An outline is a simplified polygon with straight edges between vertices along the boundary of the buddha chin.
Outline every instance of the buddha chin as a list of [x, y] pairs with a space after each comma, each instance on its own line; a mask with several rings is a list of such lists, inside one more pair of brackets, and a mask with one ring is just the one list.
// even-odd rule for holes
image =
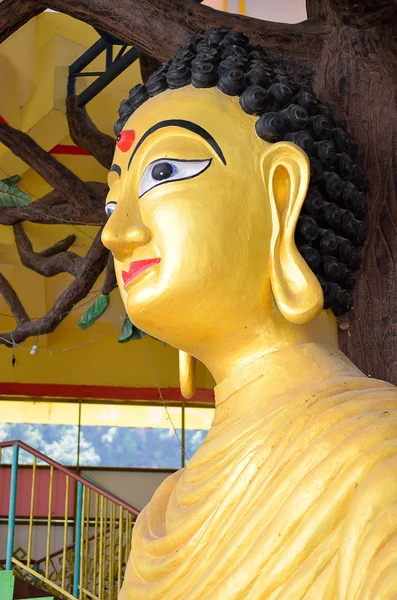
[[109, 217], [102, 240], [113, 253], [120, 290], [131, 320], [148, 332], [202, 360], [215, 377], [216, 414], [207, 438], [185, 468], [166, 478], [140, 516], [133, 530], [132, 548], [119, 600], [391, 600], [397, 598], [397, 389], [388, 383], [367, 378], [338, 350], [336, 317], [353, 308], [351, 292], [360, 263], [359, 247], [364, 243], [365, 183], [350, 136], [335, 122], [330, 108], [315, 97], [310, 87], [291, 81], [287, 73], [241, 33], [213, 30], [187, 41], [175, 58], [150, 77], [146, 85], [135, 86], [122, 104], [115, 130], [119, 138], [109, 178], [110, 189], [106, 206]]

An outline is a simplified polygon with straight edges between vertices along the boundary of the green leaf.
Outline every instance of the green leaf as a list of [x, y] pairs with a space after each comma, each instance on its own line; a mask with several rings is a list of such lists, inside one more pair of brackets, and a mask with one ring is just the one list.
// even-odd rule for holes
[[134, 325], [133, 325], [128, 316], [126, 316], [118, 342], [123, 343], [130, 341], [131, 339], [136, 340], [142, 339], [147, 334], [139, 329]]
[[26, 193], [20, 190], [16, 187], [12, 185], [8, 185], [5, 181], [0, 181], [0, 207], [10, 207], [25, 206], [29, 204], [30, 200], [29, 194]]
[[101, 294], [79, 320], [77, 324], [80, 328], [84, 330], [93, 325], [98, 318], [104, 314], [110, 304], [110, 300], [109, 295], [105, 295]]
[[21, 178], [19, 175], [14, 175], [1, 180], [0, 181], [0, 182], [4, 183], [9, 186], [15, 186], [20, 182]]

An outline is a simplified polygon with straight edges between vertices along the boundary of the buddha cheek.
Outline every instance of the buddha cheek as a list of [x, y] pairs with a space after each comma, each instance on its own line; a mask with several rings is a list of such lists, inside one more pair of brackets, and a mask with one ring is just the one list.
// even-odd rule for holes
[[210, 283], [214, 275], [221, 271], [228, 270], [235, 260], [234, 255], [234, 245], [230, 243], [230, 229], [232, 221], [224, 210], [219, 215], [214, 207], [188, 197], [185, 201], [162, 209], [158, 216], [159, 248], [162, 256], [163, 278], [174, 290], [177, 286], [182, 294], [185, 287], [191, 290], [195, 285], [204, 282]]

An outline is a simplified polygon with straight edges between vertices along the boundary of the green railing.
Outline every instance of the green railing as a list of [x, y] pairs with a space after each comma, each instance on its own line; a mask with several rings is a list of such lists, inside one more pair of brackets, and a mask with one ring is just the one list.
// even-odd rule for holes
[[[0, 443], [0, 470], [11, 466], [2, 464], [3, 448], [12, 447], [7, 545], [5, 563], [6, 571], [14, 570], [21, 576], [30, 577], [31, 582], [70, 600], [116, 600], [121, 584], [130, 549], [132, 528], [139, 511], [98, 484], [81, 476], [19, 440]], [[17, 517], [18, 490], [26, 496], [26, 476], [23, 490], [18, 488], [18, 476], [20, 471], [19, 458], [20, 450], [28, 453], [32, 461], [31, 471], [29, 513], [25, 518], [27, 525], [27, 549], [23, 556], [17, 557], [14, 546], [17, 523], [26, 528]], [[35, 518], [35, 509], [37, 494], [43, 499], [43, 493], [47, 499], [47, 516], [38, 522]], [[44, 543], [43, 524], [45, 528], [45, 552], [42, 558], [34, 560], [32, 556], [33, 541], [40, 537]], [[53, 549], [60, 531], [64, 542], [61, 548]], [[44, 479], [37, 476], [41, 468], [50, 473]], [[62, 513], [60, 515], [60, 496], [63, 502]], [[71, 533], [74, 539], [72, 543], [67, 543]]]

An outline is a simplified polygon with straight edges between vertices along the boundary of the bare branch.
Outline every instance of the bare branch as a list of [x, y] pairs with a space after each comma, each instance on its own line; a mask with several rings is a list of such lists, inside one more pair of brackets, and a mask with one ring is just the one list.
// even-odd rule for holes
[[0, 224], [5, 225], [12, 225], [24, 221], [46, 224], [58, 224], [60, 223], [102, 225], [106, 222], [106, 216], [104, 212], [105, 199], [108, 189], [107, 184], [96, 182], [86, 182], [85, 185], [90, 187], [95, 195], [96, 201], [94, 209], [90, 212], [87, 210], [83, 214], [75, 209], [72, 205], [66, 204], [64, 196], [60, 190], [54, 190], [28, 206], [3, 208], [0, 209]]
[[46, 257], [54, 256], [55, 255], [68, 250], [73, 244], [76, 240], [76, 235], [70, 235], [56, 243], [52, 246], [38, 253], [39, 256]]
[[13, 343], [20, 344], [29, 337], [50, 333], [55, 330], [60, 323], [70, 312], [77, 303], [84, 299], [107, 264], [108, 258], [108, 250], [102, 245], [100, 237], [102, 232], [99, 231], [91, 247], [81, 262], [78, 275], [76, 278], [60, 296], [57, 301], [44, 317], [32, 322], [24, 322], [17, 326], [12, 332], [0, 334], [0, 343], [13, 347]]
[[[48, 249], [46, 256], [35, 252], [31, 243], [23, 228], [20, 223], [13, 226], [15, 239], [18, 251], [23, 265], [28, 268], [46, 277], [51, 277], [60, 273], [67, 272], [75, 276], [78, 275], [81, 263], [83, 259], [75, 253], [67, 251], [59, 251], [55, 254], [54, 246]], [[66, 240], [62, 240], [58, 245], [64, 245]], [[48, 250], [51, 252], [48, 256]]]
[[30, 320], [18, 296], [15, 291], [4, 276], [0, 272], [0, 292], [3, 296], [6, 302], [10, 308], [19, 326], [31, 321]]
[[7, 0], [2, 0], [0, 8], [0, 43], [9, 37], [13, 33], [19, 29], [32, 18], [45, 10], [46, 5], [41, 5], [35, 1]]
[[113, 255], [109, 254], [108, 262], [106, 270], [106, 275], [104, 284], [102, 290], [102, 294], [107, 295], [114, 289], [115, 289], [117, 285], [117, 281], [114, 268], [114, 262]]
[[65, 221], [72, 223], [79, 223], [80, 221], [74, 208], [68, 205], [61, 205], [50, 209], [46, 209], [46, 212], [37, 211], [34, 207], [36, 202], [29, 206], [2, 208], [0, 211], [0, 225], [13, 225], [25, 221], [44, 224], [58, 224]]
[[[285, 58], [304, 64], [313, 65], [323, 44], [324, 24], [309, 21], [295, 25], [270, 22], [215, 10], [203, 5], [179, 0], [120, 0], [113, 2], [106, 0], [46, 0], [47, 7], [69, 15], [113, 35], [120, 40], [137, 47], [141, 50], [163, 61], [168, 60], [183, 43], [188, 36], [208, 29], [208, 27], [225, 27], [238, 30], [248, 34], [252, 40], [276, 51], [281, 47]], [[18, 28], [14, 19], [10, 27], [1, 16], [3, 1], [0, 6], [0, 41]], [[5, 0], [8, 4], [13, 0]], [[36, 1], [30, 0], [32, 4]]]
[[78, 98], [75, 94], [67, 98], [66, 105], [66, 113], [71, 137], [75, 144], [86, 150], [95, 157], [98, 162], [107, 169], [111, 167], [115, 146], [115, 139], [99, 130], [88, 115], [86, 109], [78, 107]]
[[146, 83], [148, 77], [160, 67], [162, 63], [161, 61], [146, 53], [142, 51], [139, 51], [139, 60], [141, 75], [143, 82]]
[[58, 189], [63, 196], [66, 202], [71, 204], [82, 213], [86, 212], [89, 209], [95, 207], [96, 199], [91, 189], [72, 172], [44, 150], [28, 135], [14, 128], [0, 123], [0, 141], [6, 145], [13, 153], [24, 161], [48, 182], [53, 188]]

